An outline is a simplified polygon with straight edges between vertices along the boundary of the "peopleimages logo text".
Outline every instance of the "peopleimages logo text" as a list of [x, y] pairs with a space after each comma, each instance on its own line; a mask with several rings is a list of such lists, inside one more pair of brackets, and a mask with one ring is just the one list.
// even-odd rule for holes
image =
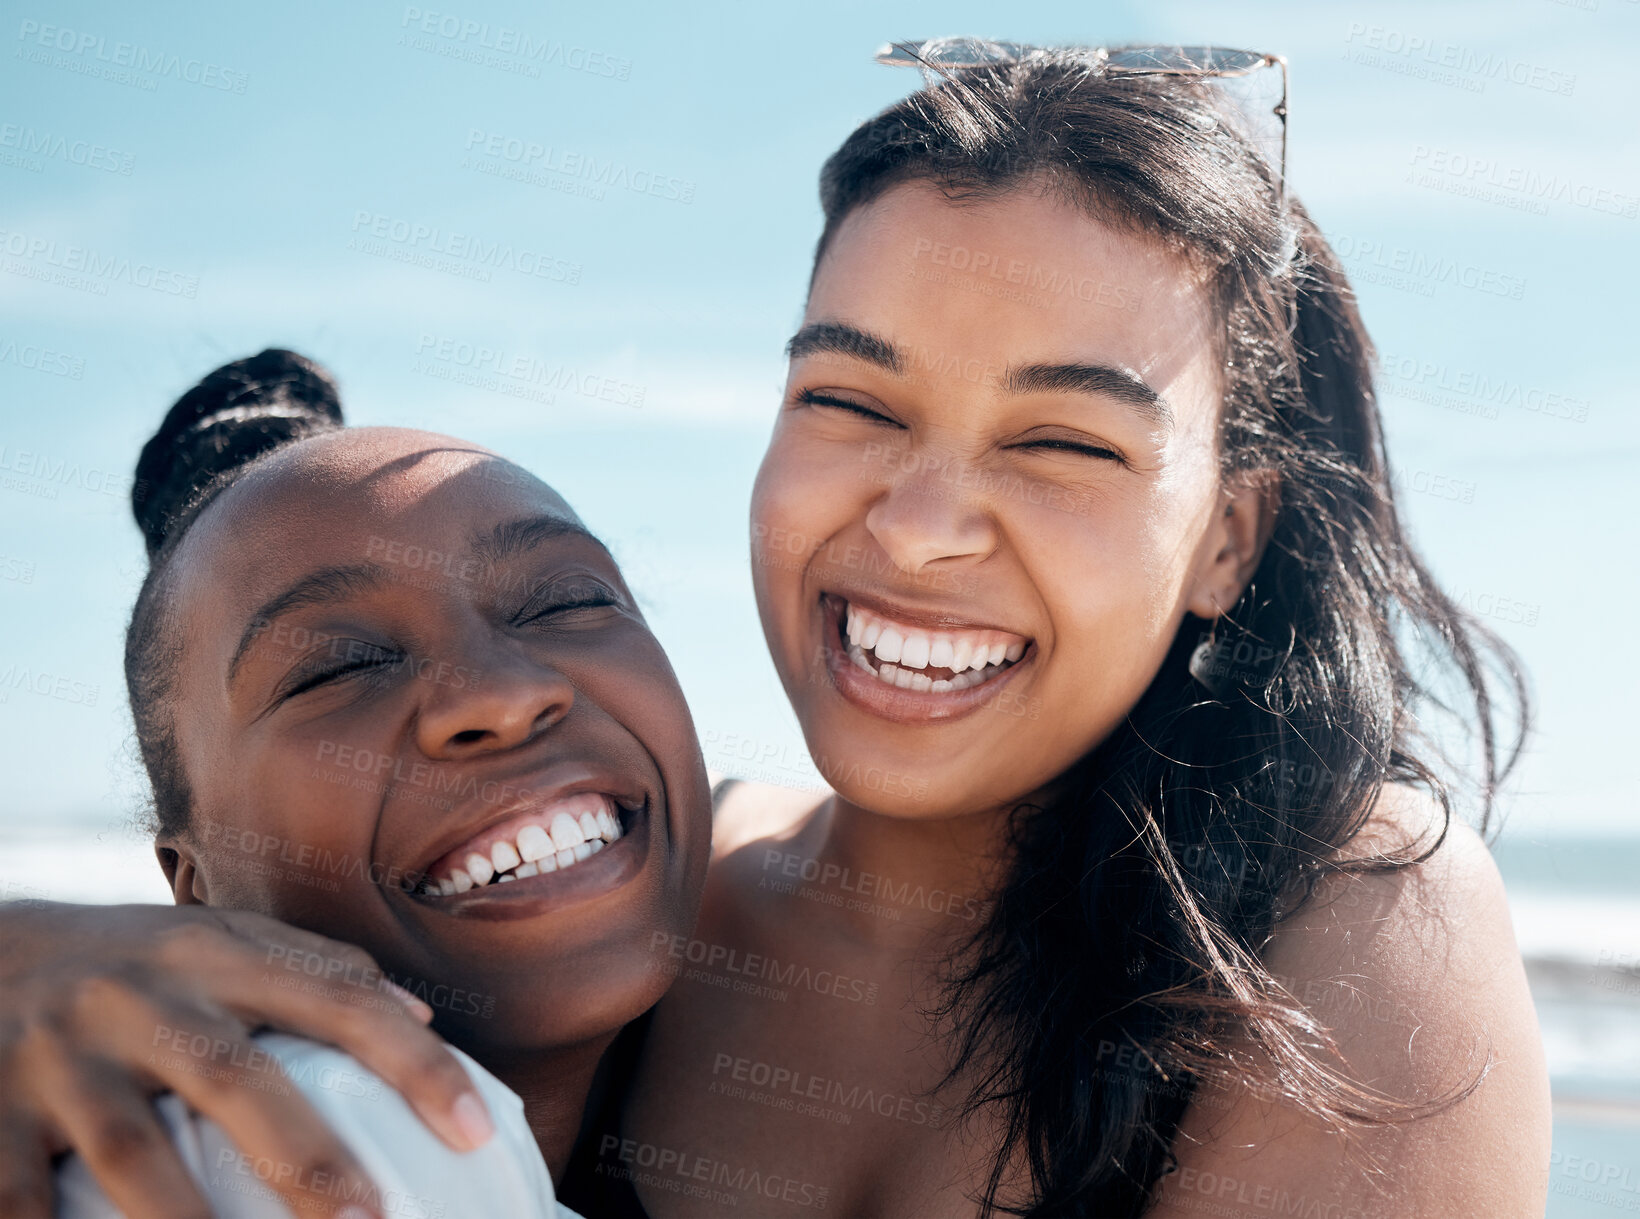
[[542, 64], [624, 81], [630, 77], [631, 60], [602, 51], [535, 36], [522, 30], [409, 5], [403, 12], [401, 28], [503, 56], [510, 56], [534, 64]]
[[441, 227], [394, 217], [366, 210], [357, 210], [351, 230], [362, 237], [373, 238], [408, 252], [447, 259], [482, 272], [500, 270], [572, 284], [579, 284], [582, 268], [580, 264], [507, 242], [446, 230]]
[[55, 239], [0, 228], [0, 252], [11, 257], [29, 260], [41, 266], [88, 277], [92, 281], [122, 282], [133, 286], [191, 299], [197, 298], [199, 283], [198, 277], [125, 256], [105, 253], [86, 246], [59, 242]]
[[243, 95], [248, 87], [249, 74], [195, 58], [188, 58], [122, 41], [111, 42], [101, 35], [25, 19], [21, 23], [18, 36], [19, 41], [62, 54], [83, 57], [112, 66]]

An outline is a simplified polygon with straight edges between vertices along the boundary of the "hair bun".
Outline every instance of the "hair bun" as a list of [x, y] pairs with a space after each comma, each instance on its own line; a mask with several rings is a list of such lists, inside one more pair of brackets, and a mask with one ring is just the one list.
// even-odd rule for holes
[[198, 493], [222, 475], [285, 443], [343, 426], [342, 408], [334, 379], [321, 365], [295, 352], [273, 348], [224, 365], [206, 375], [171, 407], [153, 437], [146, 443], [136, 465], [131, 507], [152, 559], [165, 541], [171, 523]]

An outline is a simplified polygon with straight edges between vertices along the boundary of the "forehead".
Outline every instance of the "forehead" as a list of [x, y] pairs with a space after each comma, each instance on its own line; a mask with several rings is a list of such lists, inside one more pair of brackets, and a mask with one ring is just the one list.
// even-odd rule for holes
[[991, 361], [998, 366], [1077, 358], [1126, 366], [1160, 389], [1189, 376], [1216, 388], [1217, 328], [1208, 276], [1181, 253], [1144, 233], [1104, 223], [1038, 182], [988, 199], [951, 201], [929, 182], [910, 182], [896, 187], [844, 219], [817, 271], [806, 320], [842, 320], [916, 348], [912, 354], [926, 364], [944, 364], [954, 355]]
[[471, 536], [502, 522], [543, 515], [579, 525], [577, 515], [555, 491], [523, 469], [472, 443], [430, 433], [360, 428], [331, 433], [293, 444], [257, 466], [221, 495], [190, 530], [174, 560], [178, 592], [204, 595], [216, 612], [253, 605], [307, 571], [330, 565], [365, 563], [385, 552], [415, 546], [452, 555], [466, 552]]

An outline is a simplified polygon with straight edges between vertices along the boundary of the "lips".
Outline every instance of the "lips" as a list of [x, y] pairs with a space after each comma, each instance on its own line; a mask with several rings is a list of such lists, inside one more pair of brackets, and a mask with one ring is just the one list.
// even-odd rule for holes
[[820, 598], [831, 641], [826, 658], [834, 684], [845, 698], [886, 719], [907, 722], [957, 718], [990, 700], [1015, 671], [1035, 658], [1034, 641], [1028, 636], [940, 614], [896, 608], [874, 598], [855, 599], [844, 594], [826, 593]]

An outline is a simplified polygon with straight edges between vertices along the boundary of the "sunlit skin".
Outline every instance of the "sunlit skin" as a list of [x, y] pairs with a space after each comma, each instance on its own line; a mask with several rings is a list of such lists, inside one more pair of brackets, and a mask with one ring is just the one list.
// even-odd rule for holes
[[[751, 509], [755, 589], [768, 644], [819, 767], [844, 800], [885, 816], [943, 818], [995, 808], [1038, 789], [1107, 735], [1148, 685], [1188, 610], [1206, 619], [1233, 604], [1248, 574], [1259, 515], [1256, 493], [1231, 500], [1219, 485], [1215, 438], [1220, 390], [1213, 312], [1192, 268], [1149, 241], [1104, 227], [1050, 194], [1015, 193], [993, 204], [951, 206], [928, 186], [909, 185], [849, 217], [818, 271], [803, 326], [842, 325], [886, 341], [905, 353], [903, 373], [833, 350], [793, 358], [783, 405], [755, 487]], [[830, 638], [819, 595], [857, 591], [899, 606], [1030, 637], [1034, 649], [977, 712], [925, 726], [887, 723], [842, 699], [821, 658]], [[941, 251], [991, 252], [1000, 264], [1052, 269], [1111, 289], [1131, 310], [1060, 294], [1041, 305], [999, 300], [979, 290], [989, 280], [936, 264]], [[1010, 370], [1070, 364], [1109, 367], [1144, 382], [1168, 404], [1174, 424], [1163, 427], [1112, 392], [1008, 391]], [[927, 778], [927, 790], [914, 799], [867, 788], [849, 773], [856, 765]], [[793, 536], [810, 541], [807, 556], [771, 548], [770, 539]]]
[[[983, 896], [994, 871], [1000, 808], [1042, 790], [1113, 729], [1147, 686], [1188, 612], [1208, 619], [1235, 602], [1268, 534], [1273, 498], [1253, 486], [1221, 488], [1214, 440], [1220, 388], [1211, 309], [1191, 266], [1143, 237], [1110, 229], [1051, 196], [1023, 190], [983, 204], [953, 206], [925, 185], [903, 185], [850, 216], [820, 264], [751, 508], [753, 579], [769, 647], [818, 768], [837, 794], [817, 808], [799, 799], [720, 813], [699, 938], [876, 982], [882, 997], [873, 1005], [798, 990], [779, 1004], [680, 981], [659, 1007], [625, 1132], [643, 1140], [792, 1174], [832, 1189], [828, 1207], [849, 1215], [964, 1215], [986, 1153], [985, 1134], [859, 1111], [847, 1125], [711, 1093], [719, 1054], [787, 1066], [815, 1078], [921, 1096], [937, 1082], [944, 1061], [918, 1012], [933, 964], [969, 919], [910, 906], [887, 917], [771, 890], [770, 847], [924, 890]], [[950, 718], [907, 724], [863, 707], [841, 694], [826, 659], [838, 642], [821, 594], [870, 597], [886, 607], [1029, 637], [1031, 649], [983, 701]], [[935, 265], [932, 252], [964, 247], [1104, 285], [1127, 309], [1062, 296], [1039, 304], [974, 291], [989, 281]], [[1102, 366], [1165, 400], [1173, 424], [1163, 427], [1118, 392], [1007, 391], [1009, 370], [1068, 364]], [[804, 350], [819, 326], [845, 327], [900, 350], [900, 371], [840, 349]], [[639, 1189], [656, 1216], [713, 1214], [710, 1204]], [[763, 1214], [803, 1213], [803, 1206], [767, 1201]]]
[[[734, 788], [716, 813], [700, 920], [690, 937], [687, 901], [658, 901], [638, 917], [642, 885], [609, 895], [611, 918], [559, 914], [536, 927], [464, 920], [458, 937], [403, 905], [398, 894], [362, 894], [357, 920], [324, 894], [236, 887], [228, 870], [188, 855], [178, 894], [240, 899], [369, 947], [391, 969], [461, 984], [493, 965], [483, 985], [508, 1000], [544, 985], [541, 1018], [449, 1030], [483, 1059], [489, 1040], [562, 1046], [618, 1013], [593, 993], [607, 985], [655, 995], [681, 972], [656, 1008], [619, 1133], [670, 1166], [635, 1187], [652, 1217], [824, 1214], [953, 1219], [975, 1214], [996, 1131], [950, 1120], [971, 1079], [939, 1093], [947, 1051], [924, 1016], [940, 964], [982, 914], [1003, 865], [1001, 812], [1049, 790], [1070, 764], [1110, 734], [1147, 685], [1180, 630], [1192, 631], [1236, 603], [1267, 543], [1281, 499], [1271, 477], [1219, 478], [1216, 323], [1194, 267], [1138, 232], [1115, 229], [1030, 188], [958, 206], [917, 183], [896, 187], [846, 220], [818, 269], [751, 513], [754, 583], [768, 645], [829, 795]], [[1365, 1178], [1327, 1127], [1240, 1095], [1188, 1109], [1175, 1144], [1180, 1166], [1151, 1213], [1200, 1214], [1206, 1181], [1231, 1178], [1282, 1207], [1390, 1215], [1542, 1214], [1549, 1135], [1547, 1073], [1500, 880], [1477, 836], [1458, 824], [1427, 864], [1338, 882], [1281, 926], [1261, 952], [1267, 967], [1312, 1003], [1362, 1077], [1395, 1096], [1428, 1098], [1457, 1083], [1478, 1044], [1497, 1056], [1470, 1100], [1364, 1147], [1394, 1171]], [[428, 814], [307, 780], [323, 735], [501, 774], [534, 749], [469, 714], [424, 733], [427, 709], [466, 705], [473, 695], [445, 688], [387, 690], [390, 714], [356, 725], [348, 698], [260, 727], [256, 701], [231, 702], [221, 675], [234, 641], [190, 618], [190, 692], [202, 722], [186, 725], [202, 807], [262, 829], [283, 824], [261, 810], [283, 784], [284, 803], [307, 812], [291, 833], [412, 866], [428, 845], [420, 827]], [[694, 746], [643, 700], [676, 695], [670, 672], [647, 633], [610, 631], [639, 653], [535, 643], [468, 601], [404, 620], [414, 653], [502, 674], [517, 717], [538, 716], [573, 686], [575, 701], [557, 729], [574, 729], [578, 752], [652, 759], [674, 810], [704, 798]], [[977, 698], [883, 694], [840, 667], [836, 596], [924, 623], [994, 628], [1029, 642]], [[410, 536], [396, 517], [442, 500], [442, 478], [502, 497], [488, 523], [521, 509], [475, 473], [472, 452], [396, 464], [370, 506], [371, 532]], [[255, 546], [261, 525], [249, 509], [198, 577], [218, 603], [211, 615], [242, 620], [272, 584], [239, 548]], [[1429, 831], [1429, 800], [1390, 784], [1351, 847], [1397, 851]], [[314, 564], [369, 544], [360, 531], [327, 541], [338, 527], [322, 505], [339, 491], [314, 477], [272, 505], [315, 538]], [[539, 1131], [569, 1131], [569, 1114], [541, 1119], [551, 1085], [584, 1097], [593, 1037], [573, 1070], [509, 1072], [486, 1059], [522, 1093]], [[669, 816], [657, 894], [684, 893], [673, 872], [697, 878], [705, 834]], [[637, 977], [661, 927], [698, 952]], [[465, 546], [429, 505], [416, 540], [441, 550]], [[954, 268], [952, 251], [983, 252], [1005, 275]], [[1022, 296], [1041, 273], [1091, 290]], [[1398, 1015], [1381, 1021], [1356, 1000], [1363, 989]], [[1010, 1164], [1002, 1202], [1018, 1201], [1023, 1166]], [[434, 470], [433, 488], [393, 490]]]
[[[945, 1219], [972, 1214], [993, 1154], [995, 1128], [951, 1120], [972, 1079], [936, 1091], [949, 1059], [924, 1017], [945, 957], [975, 925], [973, 907], [949, 896], [984, 899], [1001, 871], [1000, 810], [1050, 791], [1057, 776], [1110, 733], [1147, 687], [1174, 638], [1235, 605], [1268, 542], [1281, 494], [1274, 477], [1221, 480], [1215, 438], [1221, 390], [1213, 313], [1192, 266], [1139, 233], [1112, 229], [1050, 195], [1028, 189], [956, 206], [923, 184], [901, 185], [847, 218], [817, 270], [776, 425], [751, 503], [753, 579], [770, 651], [831, 797], [738, 788], [718, 812], [699, 940], [871, 982], [880, 996], [870, 1005], [796, 987], [779, 1003], [681, 979], [659, 1004], [623, 1129], [631, 1137], [828, 1190], [827, 1210], [848, 1215]], [[1182, 1168], [1151, 1213], [1189, 1215], [1230, 1176], [1249, 1198], [1353, 1208], [1363, 1214], [1541, 1213], [1549, 1132], [1547, 1078], [1529, 995], [1495, 867], [1474, 832], [1457, 823], [1427, 865], [1339, 883], [1281, 927], [1264, 954], [1269, 967], [1313, 1003], [1359, 1075], [1396, 1098], [1436, 1097], [1464, 1080], [1485, 1045], [1501, 1060], [1480, 1090], [1439, 1117], [1346, 1144], [1322, 1124], [1247, 1094], [1192, 1103], [1174, 1148]], [[824, 595], [863, 599], [931, 626], [993, 627], [1030, 639], [1030, 648], [975, 701], [883, 697], [838, 661], [838, 622]], [[1440, 825], [1428, 797], [1388, 784], [1358, 850], [1401, 851]], [[711, 1203], [639, 1186], [656, 1219], [718, 1214]], [[1088, 291], [1020, 298], [1012, 270], [1045, 270]], [[1359, 1015], [1366, 981], [1410, 1019], [1405, 1026]], [[1168, 405], [1170, 428], [1134, 406], [1136, 381]], [[812, 1214], [799, 1196], [758, 1199], [758, 1214]], [[787, 860], [811, 861], [809, 875], [853, 878], [783, 885]], [[1009, 1164], [1001, 1201], [1024, 1198], [1025, 1165]], [[1390, 1176], [1361, 1173], [1355, 1152], [1395, 1166]], [[1044, 377], [1039, 366], [1088, 365]]]
[[[710, 836], [705, 774], [687, 708], [670, 666], [609, 555], [550, 487], [484, 449], [446, 437], [398, 429], [351, 429], [298, 443], [247, 475], [208, 510], [184, 541], [171, 570], [179, 658], [172, 701], [182, 765], [194, 797], [192, 833], [160, 845], [178, 900], [255, 910], [365, 947], [389, 973], [433, 1003], [438, 1027], [521, 1094], [550, 1165], [562, 1166], [597, 1059], [617, 1029], [655, 1001], [668, 978], [649, 966], [652, 934], [686, 932], [694, 921]], [[471, 902], [413, 897], [404, 882], [526, 793], [605, 777], [646, 800], [648, 813], [623, 872], [590, 885], [614, 848], [558, 875], [502, 886], [488, 918]], [[377, 574], [271, 616], [246, 633], [269, 600], [321, 569], [365, 565]], [[527, 521], [510, 553], [485, 562], [473, 548], [502, 525]]]

